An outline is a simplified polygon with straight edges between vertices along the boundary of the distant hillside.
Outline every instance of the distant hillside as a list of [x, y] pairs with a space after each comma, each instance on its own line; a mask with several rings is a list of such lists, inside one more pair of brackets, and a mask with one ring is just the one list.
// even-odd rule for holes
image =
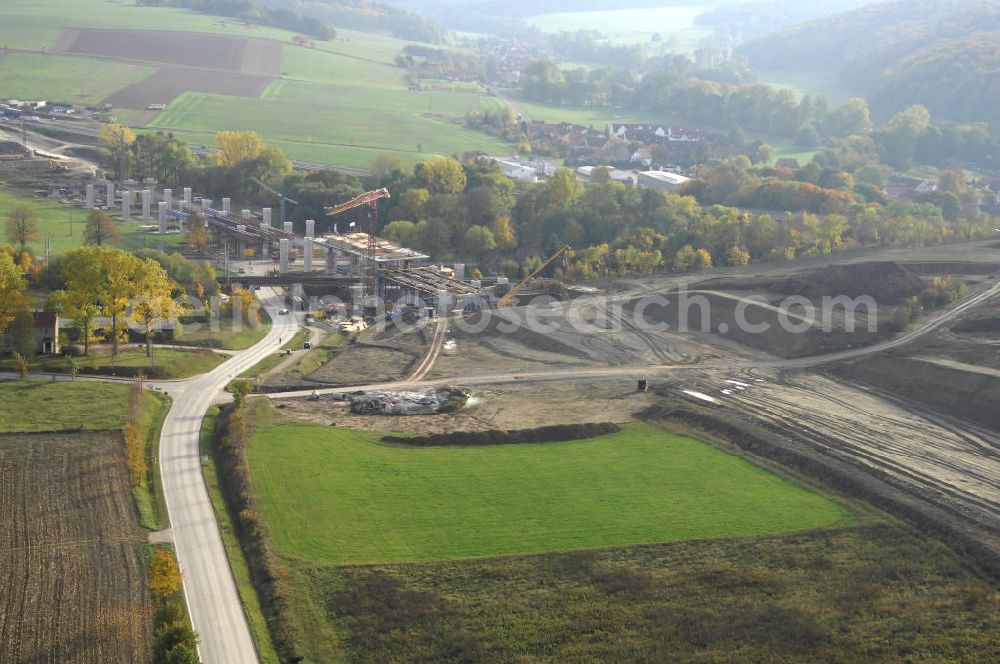
[[796, 24], [843, 12], [863, 6], [873, 4], [878, 0], [810, 0], [806, 2], [799, 0], [753, 0], [734, 4], [726, 4], [707, 11], [696, 17], [695, 24], [706, 29], [721, 30], [748, 39]]
[[751, 42], [741, 49], [755, 67], [803, 72], [835, 70], [851, 88], [865, 90], [874, 114], [883, 118], [914, 103], [924, 104], [936, 118], [960, 121], [985, 121], [1000, 123], [1000, 13], [1000, 3], [980, 0], [899, 0], [870, 6], [787, 28]]
[[334, 27], [376, 32], [388, 33], [403, 39], [436, 43], [442, 43], [447, 41], [446, 31], [439, 25], [423, 18], [415, 13], [373, 0], [257, 0], [267, 6], [285, 9], [329, 21]]

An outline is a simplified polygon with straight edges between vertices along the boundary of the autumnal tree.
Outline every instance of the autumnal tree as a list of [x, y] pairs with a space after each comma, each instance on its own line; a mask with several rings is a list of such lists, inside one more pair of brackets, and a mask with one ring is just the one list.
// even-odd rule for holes
[[565, 168], [558, 168], [548, 183], [548, 208], [559, 210], [568, 208], [582, 192], [583, 187], [572, 170]]
[[131, 423], [125, 427], [124, 435], [126, 452], [131, 481], [134, 486], [139, 486], [148, 469], [146, 458], [145, 445], [138, 427], [135, 424]]
[[112, 358], [116, 358], [118, 354], [119, 336], [126, 312], [131, 300], [136, 294], [137, 284], [143, 264], [139, 258], [127, 252], [117, 249], [105, 249], [98, 253], [104, 285], [100, 293], [101, 312], [111, 320]]
[[20, 352], [14, 352], [13, 357], [16, 369], [21, 380], [25, 379], [30, 370], [30, 365], [28, 359], [24, 357]]
[[94, 209], [90, 214], [86, 223], [84, 232], [85, 244], [92, 245], [100, 247], [109, 244], [115, 243], [121, 239], [121, 235], [115, 223], [105, 210], [98, 209]]
[[238, 411], [244, 404], [247, 396], [253, 389], [252, 383], [247, 379], [238, 379], [231, 382], [228, 389], [233, 394], [235, 407]]
[[236, 181], [247, 181], [255, 178], [261, 180], [277, 180], [290, 174], [292, 170], [291, 163], [278, 148], [266, 144], [259, 133], [252, 131], [224, 131], [216, 133], [216, 144], [219, 149], [213, 157], [215, 164], [235, 170]]
[[467, 176], [462, 166], [457, 160], [452, 158], [444, 157], [421, 163], [415, 167], [414, 174], [417, 180], [430, 192], [436, 194], [456, 194], [462, 192], [467, 182]]
[[216, 134], [216, 144], [218, 151], [212, 156], [216, 164], [223, 166], [234, 167], [246, 161], [256, 159], [264, 152], [266, 145], [261, 135], [254, 131], [221, 131]]
[[420, 220], [424, 215], [424, 209], [430, 198], [430, 193], [428, 189], [420, 187], [405, 190], [400, 195], [397, 202], [390, 212], [390, 218], [393, 220]]
[[6, 237], [11, 243], [19, 245], [21, 254], [25, 252], [27, 243], [37, 241], [40, 237], [36, 214], [32, 209], [26, 206], [17, 206], [8, 212], [6, 223]]
[[134, 132], [127, 126], [117, 122], [102, 125], [99, 135], [100, 142], [111, 154], [117, 164], [124, 160], [124, 171], [117, 174], [122, 180], [128, 175], [128, 162], [131, 148], [136, 139]]
[[163, 599], [169, 598], [176, 594], [182, 585], [182, 577], [177, 560], [169, 550], [159, 547], [154, 553], [150, 568], [149, 589], [157, 596]]
[[74, 319], [82, 335], [84, 346], [84, 354], [88, 354], [93, 321], [100, 311], [100, 300], [103, 287], [103, 275], [99, 255], [104, 250], [97, 247], [82, 247], [68, 252], [63, 256], [61, 264], [62, 275], [65, 282], [65, 290], [52, 293], [48, 302], [63, 316]]
[[704, 248], [700, 248], [695, 252], [694, 263], [695, 270], [696, 269], [704, 271], [711, 270], [713, 266], [712, 257], [710, 253]]
[[129, 127], [123, 124], [115, 122], [103, 124], [99, 133], [99, 138], [104, 147], [110, 151], [114, 152], [120, 148], [122, 144], [129, 146], [136, 140], [136, 135]]
[[750, 254], [739, 246], [734, 244], [729, 250], [727, 256], [727, 264], [733, 266], [744, 266], [748, 264], [750, 259]]
[[13, 320], [16, 312], [20, 306], [26, 284], [22, 271], [14, 262], [10, 253], [0, 250], [0, 336], [2, 336]]
[[693, 268], [695, 261], [695, 251], [691, 245], [685, 245], [676, 252], [671, 269], [675, 272], [685, 272], [689, 271]]
[[132, 319], [143, 326], [146, 342], [146, 356], [152, 359], [152, 328], [155, 323], [168, 321], [179, 313], [179, 308], [171, 296], [176, 286], [169, 278], [165, 269], [156, 261], [151, 258], [145, 258], [137, 271], [135, 281], [135, 298], [132, 309]]
[[516, 249], [517, 247], [517, 236], [510, 223], [510, 219], [509, 215], [499, 215], [496, 219], [493, 225], [492, 232], [498, 249], [506, 251]]
[[206, 250], [211, 244], [211, 236], [207, 228], [206, 220], [199, 214], [193, 213], [188, 216], [187, 245], [190, 249], [201, 251]]

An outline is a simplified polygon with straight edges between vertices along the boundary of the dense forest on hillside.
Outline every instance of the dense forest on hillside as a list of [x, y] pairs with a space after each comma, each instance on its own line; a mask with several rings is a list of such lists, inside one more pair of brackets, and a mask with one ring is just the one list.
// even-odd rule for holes
[[958, 121], [1000, 122], [1000, 108], [994, 102], [998, 93], [997, 71], [1000, 66], [1000, 4], [981, 0], [899, 0], [874, 5], [785, 29], [747, 44], [741, 49], [755, 67], [806, 72], [829, 70], [835, 62], [835, 70], [850, 87], [867, 92], [875, 117], [886, 117], [914, 103], [923, 104], [937, 117]]
[[444, 43], [447, 39], [446, 31], [439, 25], [423, 18], [419, 15], [391, 5], [371, 0], [258, 0], [266, 5], [290, 10], [327, 21], [337, 27], [366, 31], [387, 32], [399, 38], [434, 43]]
[[717, 30], [744, 38], [760, 35], [805, 21], [846, 11], [871, 4], [874, 0], [812, 0], [805, 2], [798, 0], [756, 0], [735, 4], [726, 4], [704, 12], [695, 18], [696, 26]]

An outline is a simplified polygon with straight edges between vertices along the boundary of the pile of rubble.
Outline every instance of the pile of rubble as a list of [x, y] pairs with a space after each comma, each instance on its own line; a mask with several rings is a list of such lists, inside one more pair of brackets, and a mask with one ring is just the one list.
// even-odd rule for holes
[[351, 413], [363, 415], [423, 415], [452, 412], [464, 407], [471, 394], [465, 389], [453, 387], [440, 387], [416, 391], [378, 391], [353, 394], [350, 399]]

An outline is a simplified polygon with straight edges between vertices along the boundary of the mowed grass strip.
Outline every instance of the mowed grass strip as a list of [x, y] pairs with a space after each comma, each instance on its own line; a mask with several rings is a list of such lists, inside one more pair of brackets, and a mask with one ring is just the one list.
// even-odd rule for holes
[[846, 518], [846, 511], [832, 501], [707, 444], [635, 422], [613, 435], [586, 440], [546, 444], [419, 448], [382, 444], [375, 433], [308, 425], [287, 424], [261, 428], [254, 436], [250, 450], [251, 472], [272, 537], [282, 553], [308, 560], [335, 563], [444, 559], [785, 532], [829, 525]]

